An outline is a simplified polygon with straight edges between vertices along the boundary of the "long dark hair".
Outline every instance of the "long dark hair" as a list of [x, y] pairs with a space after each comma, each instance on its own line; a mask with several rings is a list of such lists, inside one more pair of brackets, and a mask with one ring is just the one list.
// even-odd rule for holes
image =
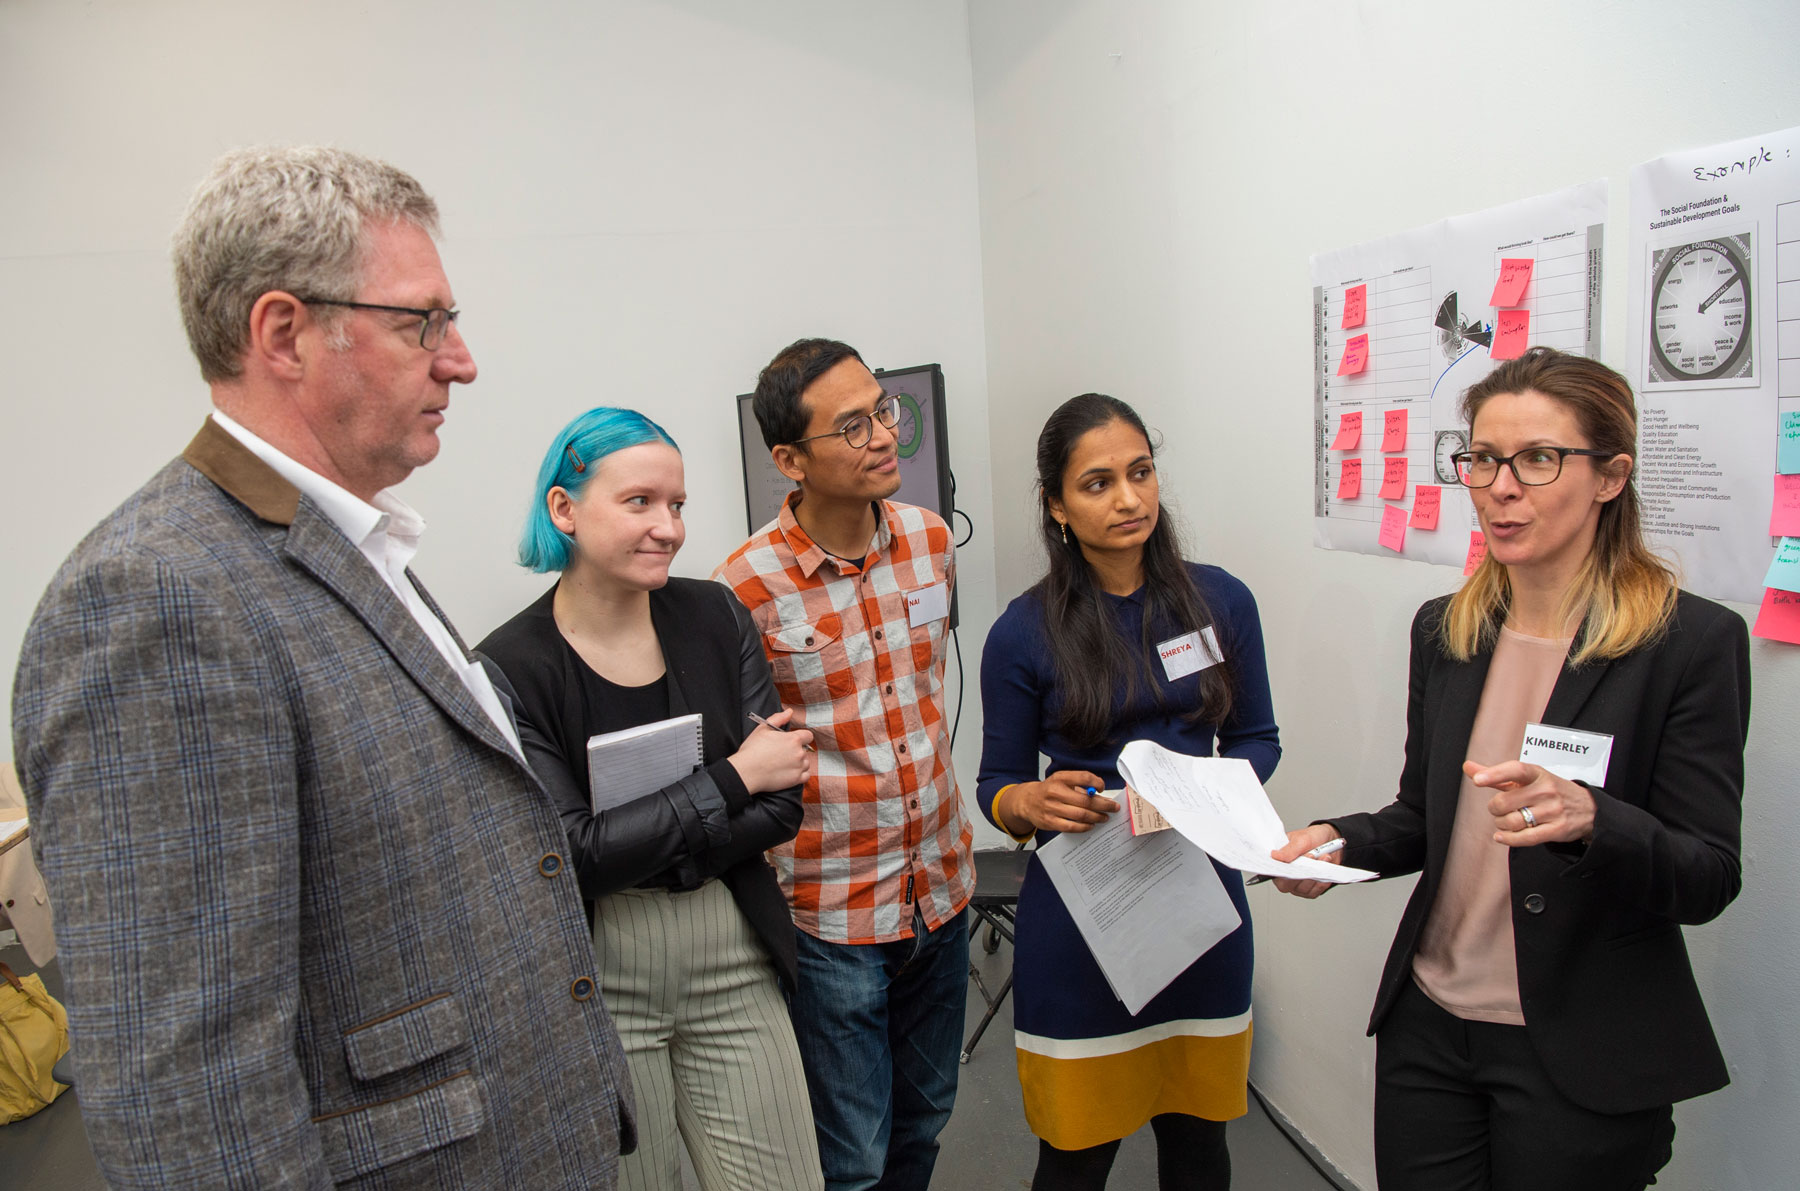
[[[1064, 477], [1076, 444], [1088, 432], [1121, 420], [1143, 436], [1153, 458], [1155, 449], [1142, 420], [1128, 404], [1108, 395], [1089, 392], [1066, 401], [1048, 418], [1037, 443], [1040, 528], [1049, 558], [1049, 571], [1032, 589], [1043, 606], [1060, 702], [1057, 729], [1074, 744], [1088, 748], [1108, 740], [1120, 692], [1129, 698], [1144, 687], [1165, 698], [1156, 678], [1157, 641], [1212, 625], [1213, 617], [1184, 563], [1175, 526], [1160, 500], [1154, 528], [1143, 549], [1143, 649], [1134, 652], [1120, 649], [1115, 615], [1076, 539], [1067, 535], [1050, 511], [1050, 498], [1063, 499]], [[1183, 716], [1190, 721], [1220, 723], [1229, 713], [1233, 697], [1229, 660], [1199, 673], [1201, 701]], [[1230, 643], [1221, 639], [1220, 646], [1229, 659]]]

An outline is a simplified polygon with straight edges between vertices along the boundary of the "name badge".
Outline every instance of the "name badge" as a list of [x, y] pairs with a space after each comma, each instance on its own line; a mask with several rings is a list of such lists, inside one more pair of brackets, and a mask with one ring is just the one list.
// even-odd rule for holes
[[1538, 766], [1569, 781], [1578, 781], [1591, 786], [1604, 787], [1614, 738], [1610, 735], [1530, 722], [1526, 727], [1520, 761]]
[[1214, 628], [1210, 625], [1199, 631], [1187, 633], [1160, 643], [1157, 647], [1167, 678], [1171, 682], [1219, 664], [1223, 659]]
[[905, 593], [910, 628], [917, 627], [946, 617], [948, 613], [948, 587], [946, 582], [941, 582]]

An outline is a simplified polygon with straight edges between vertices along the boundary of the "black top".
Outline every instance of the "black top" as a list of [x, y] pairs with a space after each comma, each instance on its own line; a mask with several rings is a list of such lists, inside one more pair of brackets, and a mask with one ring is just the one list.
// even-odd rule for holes
[[669, 700], [666, 674], [645, 685], [632, 687], [617, 684], [582, 664], [577, 672], [586, 688], [587, 705], [598, 709], [598, 716], [593, 726], [593, 735], [625, 730], [669, 718]]
[[[1529, 1036], [1552, 1081], [1571, 1101], [1596, 1112], [1617, 1114], [1656, 1107], [1723, 1087], [1729, 1077], [1693, 976], [1679, 926], [1716, 918], [1741, 889], [1740, 825], [1750, 693], [1748, 632], [1739, 614], [1683, 591], [1664, 636], [1624, 657], [1574, 666], [1565, 662], [1541, 721], [1614, 737], [1604, 785], [1590, 787], [1597, 809], [1591, 842], [1512, 848], [1508, 857], [1519, 988]], [[1413, 623], [1405, 760], [1396, 801], [1379, 812], [1331, 819], [1346, 841], [1342, 862], [1390, 876], [1422, 872], [1396, 933], [1369, 1028], [1375, 1033], [1403, 987], [1444, 871], [1471, 729], [1492, 657], [1491, 645], [1464, 663], [1445, 655], [1437, 635], [1447, 596], [1422, 606]]]
[[[751, 796], [728, 759], [754, 727], [745, 712], [773, 715], [780, 709], [754, 621], [728, 588], [705, 580], [675, 579], [650, 594], [652, 622], [665, 659], [667, 707], [642, 720], [618, 705], [622, 688], [598, 677], [559, 633], [552, 612], [555, 587], [484, 639], [477, 649], [500, 667], [516, 693], [519, 733], [526, 756], [558, 807], [583, 893], [589, 899], [637, 885], [690, 889], [717, 875], [723, 879], [791, 989], [796, 975], [791, 914], [763, 852], [796, 836], [802, 818], [800, 786]], [[596, 815], [591, 811], [585, 744], [592, 735], [652, 719], [701, 713], [703, 768], [660, 791]]]

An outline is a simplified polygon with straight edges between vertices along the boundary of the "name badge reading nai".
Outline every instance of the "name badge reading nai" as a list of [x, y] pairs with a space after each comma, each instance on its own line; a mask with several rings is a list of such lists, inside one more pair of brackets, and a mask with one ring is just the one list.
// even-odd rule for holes
[[1160, 643], [1157, 648], [1165, 669], [1166, 678], [1172, 682], [1220, 663], [1223, 659], [1214, 628], [1210, 625], [1199, 631], [1187, 633]]
[[1538, 766], [1569, 781], [1578, 781], [1594, 787], [1604, 787], [1614, 738], [1610, 735], [1530, 722], [1526, 727], [1520, 761]]
[[917, 627], [946, 617], [948, 613], [948, 583], [941, 582], [905, 593], [910, 627]]

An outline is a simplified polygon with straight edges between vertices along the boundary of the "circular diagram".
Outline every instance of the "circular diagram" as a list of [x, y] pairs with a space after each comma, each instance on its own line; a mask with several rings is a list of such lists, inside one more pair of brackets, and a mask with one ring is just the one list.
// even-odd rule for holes
[[1440, 430], [1435, 434], [1433, 461], [1435, 474], [1440, 483], [1453, 485], [1460, 484], [1453, 456], [1467, 450], [1467, 438], [1461, 430]]
[[1650, 299], [1651, 318], [1649, 371], [1652, 382], [1693, 382], [1737, 379], [1751, 375], [1751, 294], [1748, 235], [1702, 241], [1656, 251]]
[[894, 395], [898, 403], [898, 418], [894, 431], [896, 439], [898, 456], [903, 459], [911, 458], [918, 450], [923, 441], [924, 417], [918, 401], [910, 394], [901, 392]]

